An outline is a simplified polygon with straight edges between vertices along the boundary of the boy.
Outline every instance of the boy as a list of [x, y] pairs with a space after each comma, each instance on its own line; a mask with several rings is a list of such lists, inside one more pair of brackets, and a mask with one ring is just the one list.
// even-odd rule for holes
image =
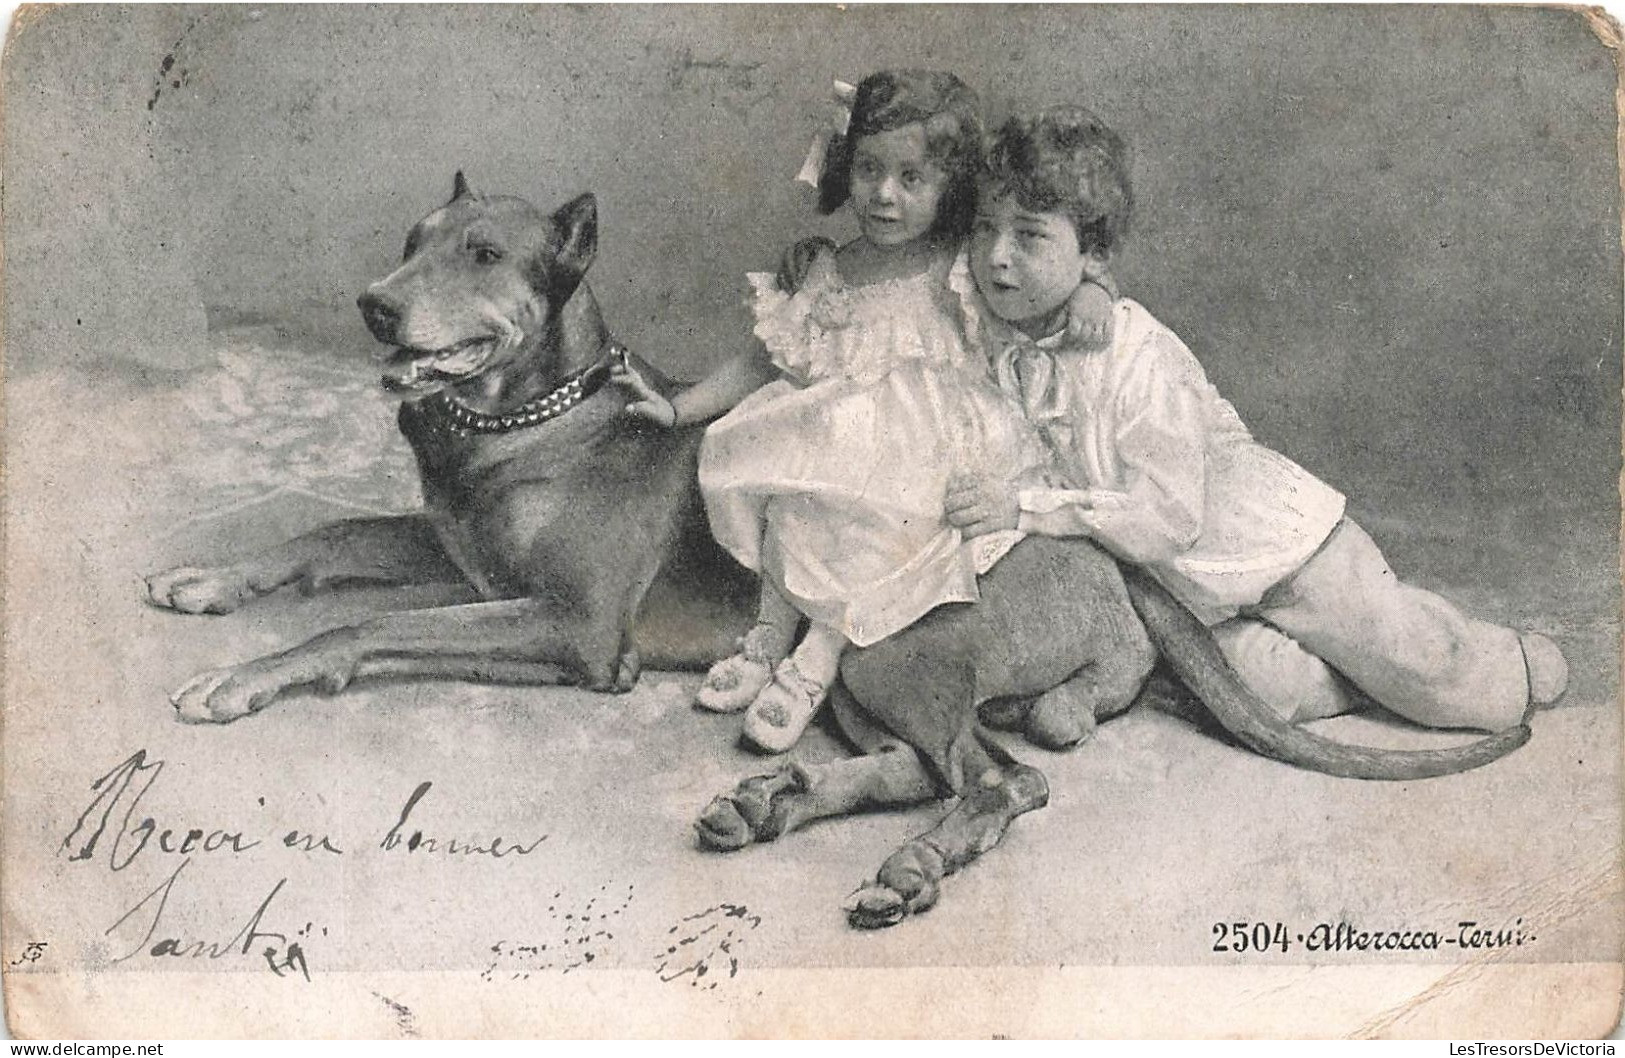
[[1133, 202], [1121, 140], [1082, 108], [1057, 107], [1010, 119], [995, 138], [968, 254], [984, 309], [981, 338], [1004, 391], [1019, 401], [1052, 450], [1058, 469], [1076, 488], [1019, 490], [1008, 481], [959, 475], [948, 487], [947, 516], [968, 538], [1011, 527], [1045, 536], [1090, 536], [1124, 561], [1143, 565], [1204, 621], [1242, 678], [1285, 717], [1299, 721], [1343, 713], [1353, 706], [1344, 676], [1382, 706], [1425, 726], [1497, 731], [1518, 725], [1534, 707], [1555, 701], [1567, 684], [1567, 664], [1552, 640], [1468, 618], [1443, 598], [1399, 582], [1366, 532], [1344, 516], [1344, 497], [1289, 460], [1257, 444], [1181, 341], [1132, 299], [1116, 302], [1110, 344], [1088, 350], [1068, 341], [1067, 302], [1086, 277], [1100, 274], [1127, 227]]

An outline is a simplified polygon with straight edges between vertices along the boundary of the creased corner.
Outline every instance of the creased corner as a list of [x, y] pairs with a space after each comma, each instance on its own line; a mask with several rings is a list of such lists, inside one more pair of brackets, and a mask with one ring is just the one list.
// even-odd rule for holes
[[1580, 9], [1592, 33], [1603, 45], [1611, 50], [1619, 52], [1623, 35], [1620, 23], [1609, 14], [1607, 10], [1599, 6], [1591, 6]]

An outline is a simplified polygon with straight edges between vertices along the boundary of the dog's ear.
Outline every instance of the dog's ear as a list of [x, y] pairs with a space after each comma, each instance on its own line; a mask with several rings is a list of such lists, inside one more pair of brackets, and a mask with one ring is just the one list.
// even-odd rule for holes
[[559, 233], [559, 244], [554, 260], [556, 268], [575, 274], [577, 278], [585, 274], [595, 255], [597, 246], [597, 212], [595, 196], [589, 191], [570, 201], [554, 213], [552, 219]]
[[450, 201], [454, 202], [460, 199], [473, 197], [473, 193], [468, 184], [462, 171], [458, 170], [455, 174], [453, 192]]

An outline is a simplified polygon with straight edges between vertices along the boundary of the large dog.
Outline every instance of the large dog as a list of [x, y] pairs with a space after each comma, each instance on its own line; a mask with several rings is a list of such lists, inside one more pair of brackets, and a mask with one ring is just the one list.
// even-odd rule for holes
[[[398, 422], [416, 457], [426, 506], [420, 514], [338, 522], [223, 568], [178, 568], [148, 578], [149, 601], [190, 613], [227, 613], [251, 598], [291, 585], [461, 583], [472, 587], [480, 602], [383, 616], [323, 634], [288, 651], [197, 676], [172, 696], [181, 720], [229, 722], [262, 708], [288, 689], [311, 685], [331, 693], [364, 676], [440, 677], [518, 683], [572, 683], [603, 691], [628, 689], [644, 662], [675, 669], [702, 666], [729, 648], [746, 626], [753, 585], [711, 540], [697, 501], [695, 463], [701, 430], [666, 432], [623, 416], [624, 396], [606, 383], [613, 362], [630, 354], [609, 335], [584, 276], [597, 250], [595, 198], [584, 194], [549, 216], [521, 199], [472, 195], [459, 172], [451, 201], [411, 229], [402, 265], [358, 299], [372, 335], [389, 346], [382, 383], [404, 397]], [[641, 360], [636, 367], [660, 387], [670, 383]]]
[[[584, 279], [597, 245], [596, 200], [583, 194], [550, 215], [517, 198], [474, 195], [458, 173], [451, 200], [412, 228], [401, 267], [369, 288], [358, 302], [369, 331], [388, 347], [383, 384], [404, 397], [398, 419], [419, 466], [426, 509], [415, 515], [338, 522], [227, 566], [178, 568], [148, 578], [148, 601], [189, 613], [227, 613], [252, 598], [291, 585], [461, 583], [481, 601], [379, 617], [324, 633], [287, 651], [197, 676], [172, 696], [181, 720], [225, 722], [253, 713], [292, 688], [338, 691], [358, 677], [384, 676], [581, 685], [601, 691], [626, 690], [641, 666], [696, 669], [725, 654], [748, 623], [754, 585], [710, 539], [697, 498], [695, 467], [700, 431], [661, 431], [625, 415], [626, 394], [606, 383], [616, 362], [627, 363], [665, 392], [671, 383], [613, 340]], [[1408, 752], [1367, 750], [1333, 743], [1283, 722], [1239, 682], [1200, 623], [1144, 573], [1121, 574], [1112, 559], [1083, 541], [1031, 541], [1019, 546], [990, 575], [987, 605], [946, 607], [845, 667], [834, 712], [861, 755], [821, 767], [787, 765], [716, 800], [699, 819], [702, 842], [724, 850], [771, 838], [818, 817], [963, 794], [941, 825], [897, 852], [852, 911], [856, 925], [883, 925], [934, 902], [938, 880], [994, 846], [1013, 817], [1045, 803], [1045, 779], [979, 734], [964, 749], [965, 781], [932, 772], [926, 748], [910, 742], [907, 709], [969, 709], [1000, 695], [1016, 705], [1002, 714], [1015, 726], [1058, 715], [1091, 722], [1126, 710], [1144, 682], [1156, 648], [1234, 737], [1266, 755], [1319, 771], [1352, 777], [1402, 779], [1455, 772], [1491, 761], [1528, 739], [1526, 727], [1455, 749]], [[1038, 624], [1020, 601], [1041, 583], [1072, 601], [1064, 621]], [[1012, 636], [1027, 648], [1024, 654], [999, 649]]]

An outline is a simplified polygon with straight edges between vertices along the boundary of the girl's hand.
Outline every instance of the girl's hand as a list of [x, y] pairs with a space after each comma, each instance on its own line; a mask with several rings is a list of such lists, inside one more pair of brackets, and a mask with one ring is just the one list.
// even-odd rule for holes
[[991, 476], [982, 476], [961, 469], [949, 476], [944, 509], [948, 522], [960, 530], [966, 540], [993, 532], [1017, 528], [1020, 513], [1018, 492], [1014, 483]]
[[632, 399], [626, 406], [624, 410], [627, 415], [644, 419], [666, 428], [673, 428], [676, 424], [677, 415], [674, 404], [650, 385], [637, 369], [623, 358], [617, 358], [610, 366], [609, 382], [627, 391]]
[[1068, 302], [1068, 338], [1073, 342], [1092, 348], [1096, 348], [1109, 344], [1112, 334], [1114, 297], [1103, 285], [1087, 279], [1077, 287]]

